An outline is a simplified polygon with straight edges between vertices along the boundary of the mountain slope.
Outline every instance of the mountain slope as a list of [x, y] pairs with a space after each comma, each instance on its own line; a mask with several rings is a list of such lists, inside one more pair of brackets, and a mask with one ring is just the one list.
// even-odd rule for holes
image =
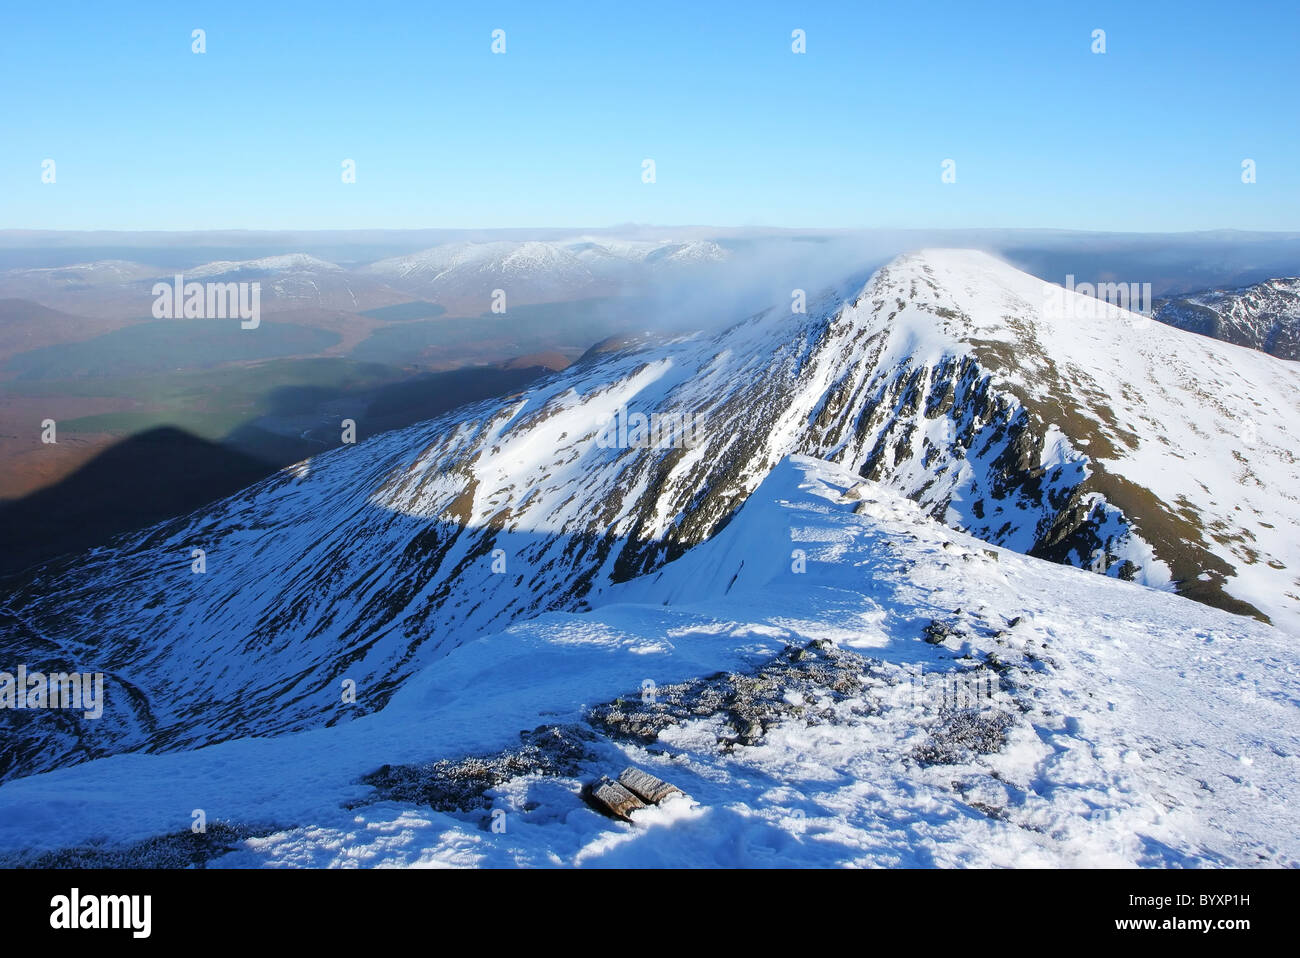
[[[120, 708], [93, 725], [44, 725], [11, 712], [0, 772], [8, 777], [125, 749], [177, 750], [249, 734], [272, 734], [342, 721], [356, 713], [340, 705], [339, 682], [356, 681], [363, 711], [381, 707], [408, 678], [467, 641], [544, 612], [587, 609], [618, 583], [655, 570], [720, 531], [775, 464], [790, 453], [821, 456], [910, 496], [932, 516], [1000, 545], [1261, 614], [1300, 632], [1294, 573], [1300, 517], [1290, 428], [1300, 395], [1295, 369], [1284, 362], [1111, 311], [1081, 321], [1073, 312], [1093, 306], [980, 253], [931, 250], [899, 259], [869, 280], [815, 298], [805, 316], [771, 310], [718, 334], [597, 352], [518, 395], [321, 455], [199, 513], [40, 573], [12, 596], [0, 622], [7, 659], [107, 672]], [[606, 444], [608, 418], [622, 410], [698, 425], [690, 447]], [[193, 549], [205, 550], [206, 573], [191, 572]], [[1240, 438], [1244, 422], [1256, 424], [1251, 444]]]
[[[1300, 690], [1292, 638], [1270, 627], [1149, 589], [999, 550], [926, 519], [916, 504], [828, 463], [796, 458], [779, 462], [722, 533], [654, 574], [614, 588], [601, 608], [582, 614], [552, 613], [465, 644], [410, 679], [381, 712], [341, 726], [274, 738], [248, 738], [182, 754], [119, 756], [0, 785], [0, 858], [62, 849], [59, 861], [93, 861], [110, 847], [155, 842], [128, 862], [155, 861], [169, 833], [180, 850], [189, 847], [193, 808], [247, 839], [218, 840], [213, 866], [533, 865], [1228, 866], [1300, 864], [1300, 816], [1293, 801], [1300, 736], [1294, 704]], [[495, 754], [537, 727], [566, 733], [582, 750], [570, 767], [542, 774], [520, 769], [457, 799], [395, 797], [364, 783], [378, 769]], [[683, 788], [690, 799], [636, 814], [635, 824], [612, 822], [582, 804], [581, 785], [635, 763]], [[736, 744], [735, 719], [705, 697], [685, 711], [672, 705], [680, 684], [726, 668], [716, 701], [763, 668], [762, 730]], [[601, 702], [639, 701], [648, 680], [657, 686], [667, 721], [648, 742], [593, 719]], [[953, 710], [945, 697], [962, 683], [984, 683], [993, 690], [974, 707]], [[487, 828], [490, 808], [504, 814], [505, 832]], [[801, 572], [790, 561], [794, 548], [806, 553]]]

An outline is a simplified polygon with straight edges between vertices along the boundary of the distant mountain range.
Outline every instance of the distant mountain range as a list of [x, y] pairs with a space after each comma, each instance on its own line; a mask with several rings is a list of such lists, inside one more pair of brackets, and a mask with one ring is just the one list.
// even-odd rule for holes
[[1272, 279], [1245, 287], [1208, 290], [1186, 296], [1157, 301], [1154, 314], [1156, 319], [1181, 329], [1262, 351], [1289, 360], [1300, 360], [1300, 277]]
[[489, 311], [493, 290], [503, 288], [514, 305], [553, 302], [634, 290], [671, 273], [725, 262], [730, 254], [714, 241], [627, 241], [581, 237], [563, 241], [450, 242], [410, 255], [345, 266], [304, 253], [289, 253], [244, 260], [219, 260], [165, 272], [141, 263], [112, 259], [54, 267], [11, 269], [0, 273], [0, 297], [23, 298], [73, 312], [145, 317], [151, 312], [153, 283], [170, 282], [176, 273], [200, 282], [261, 282], [262, 307], [269, 311], [310, 308], [364, 311], [431, 297], [460, 316]]

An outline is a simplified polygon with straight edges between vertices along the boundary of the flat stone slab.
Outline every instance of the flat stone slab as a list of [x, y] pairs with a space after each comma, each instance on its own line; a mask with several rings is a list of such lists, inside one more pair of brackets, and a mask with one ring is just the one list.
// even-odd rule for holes
[[643, 801], [622, 785], [605, 777], [595, 783], [589, 790], [589, 800], [600, 810], [614, 817], [629, 821], [632, 812], [648, 807]]
[[676, 794], [682, 794], [680, 789], [642, 770], [629, 766], [620, 774], [617, 782], [648, 804], [658, 804], [670, 796]]

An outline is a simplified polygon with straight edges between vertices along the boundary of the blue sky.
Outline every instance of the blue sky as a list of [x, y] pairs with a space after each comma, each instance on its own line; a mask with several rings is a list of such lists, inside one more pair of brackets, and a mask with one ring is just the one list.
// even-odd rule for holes
[[[730, 3], [374, 3], [10, 4], [0, 31], [0, 228], [140, 229], [596, 226], [630, 223], [844, 227], [1046, 227], [1129, 230], [1300, 229], [1300, 53], [1295, 49], [1300, 3], [1114, 3]], [[190, 52], [194, 28], [206, 29], [207, 53]], [[806, 31], [807, 53], [791, 53], [791, 30]], [[491, 32], [506, 30], [506, 54], [491, 53]], [[1257, 183], [1240, 182], [1245, 158], [1257, 163]], [[42, 160], [55, 160], [56, 183], [41, 183]], [[356, 183], [341, 182], [342, 160], [356, 161]], [[1106, 54], [1090, 52], [1096, 28], [1106, 30]], [[956, 183], [940, 182], [944, 159], [956, 162]], [[646, 157], [656, 163], [656, 183], [641, 182]]]

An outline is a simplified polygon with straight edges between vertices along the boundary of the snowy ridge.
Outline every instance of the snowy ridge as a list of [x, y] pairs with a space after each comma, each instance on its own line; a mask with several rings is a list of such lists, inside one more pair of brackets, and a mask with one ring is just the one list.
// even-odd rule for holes
[[[92, 727], [20, 721], [10, 712], [0, 775], [7, 778], [129, 749], [184, 749], [245, 735], [277, 734], [346, 721], [382, 706], [414, 676], [467, 642], [547, 612], [580, 611], [600, 603], [620, 583], [655, 571], [720, 532], [779, 461], [793, 453], [822, 457], [911, 497], [924, 513], [997, 544], [1270, 616], [1296, 633], [1296, 470], [1288, 431], [1300, 392], [1291, 364], [1114, 312], [1090, 322], [1052, 313], [1052, 287], [979, 253], [932, 251], [898, 260], [867, 282], [813, 299], [805, 316], [774, 309], [719, 333], [594, 354], [509, 400], [488, 402], [317, 457], [183, 519], [39, 572], [0, 614], [0, 638], [11, 659], [105, 673], [118, 707]], [[690, 447], [603, 444], [602, 423], [621, 411], [699, 424]], [[358, 709], [339, 704], [343, 677], [365, 690]], [[207, 573], [190, 571], [193, 548], [207, 551]], [[1231, 431], [1256, 422], [1253, 446]]]
[[[551, 613], [463, 645], [410, 679], [381, 712], [335, 727], [272, 738], [247, 738], [185, 753], [120, 755], [0, 785], [0, 855], [84, 845], [111, 834], [118, 843], [189, 831], [195, 806], [215, 821], [269, 824], [209, 867], [264, 865], [738, 865], [1185, 866], [1300, 865], [1300, 822], [1294, 804], [1300, 736], [1295, 706], [1300, 686], [1292, 638], [1270, 627], [1150, 589], [1000, 550], [926, 519], [914, 502], [828, 463], [798, 458], [780, 462], [721, 534], [653, 574], [618, 586], [599, 609], [579, 614]], [[751, 747], [720, 748], [718, 719], [705, 715], [665, 729], [653, 746], [615, 739], [595, 740], [591, 759], [574, 776], [511, 778], [491, 791], [489, 803], [508, 815], [505, 835], [485, 829], [486, 810], [443, 811], [379, 797], [359, 779], [380, 766], [493, 751], [539, 723], [579, 723], [596, 703], [722, 669], [750, 670], [785, 648], [816, 641], [856, 651], [867, 662], [855, 690], [775, 723]], [[949, 677], [993, 664], [1003, 677], [984, 714], [999, 718], [997, 747], [958, 750], [936, 761], [928, 747], [948, 733], [953, 715], [917, 705], [912, 676]], [[689, 797], [625, 824], [600, 817], [577, 797], [583, 779], [631, 762], [681, 786]], [[935, 619], [952, 626], [943, 643], [924, 642], [923, 627]], [[794, 548], [807, 555], [801, 572], [790, 563]]]

